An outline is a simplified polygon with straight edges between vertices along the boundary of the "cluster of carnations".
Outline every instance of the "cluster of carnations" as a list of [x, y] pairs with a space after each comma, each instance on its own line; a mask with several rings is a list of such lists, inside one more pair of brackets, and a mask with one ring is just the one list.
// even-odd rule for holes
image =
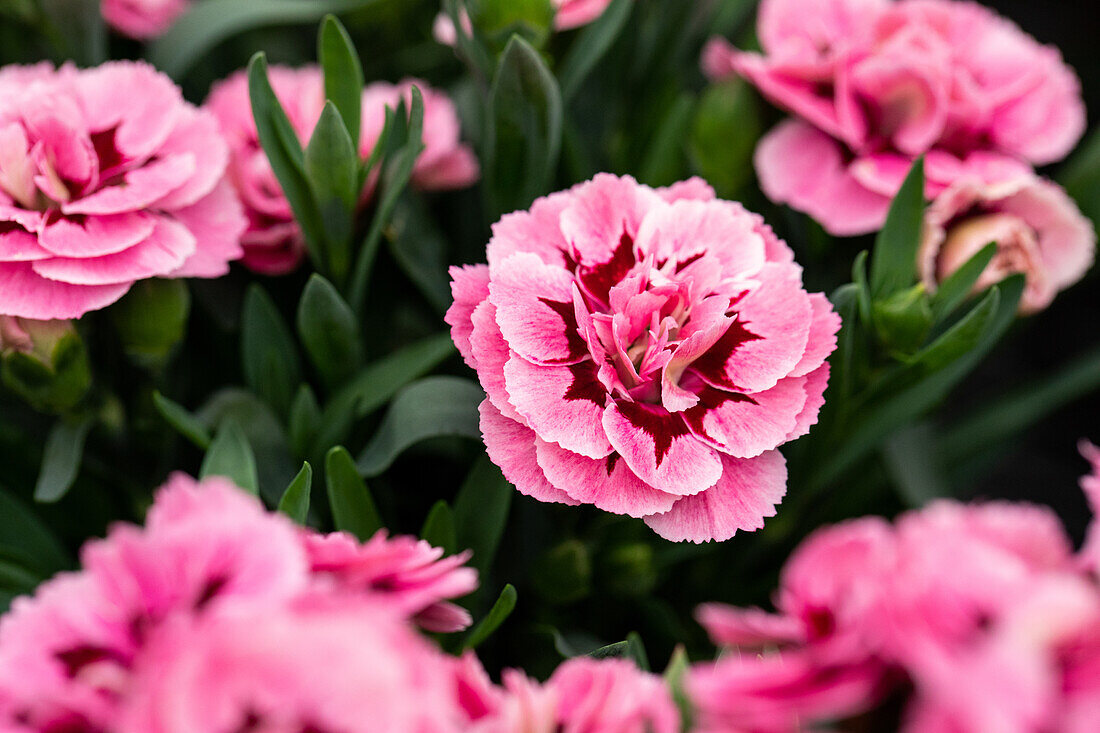
[[761, 187], [770, 198], [809, 214], [831, 233], [844, 236], [873, 232], [882, 226], [890, 202], [917, 156], [924, 156], [927, 198], [934, 200], [926, 218], [919, 267], [925, 286], [931, 290], [989, 242], [997, 242], [999, 251], [975, 287], [983, 288], [1017, 271], [1028, 275], [1020, 311], [1033, 312], [1047, 307], [1058, 291], [1079, 280], [1093, 260], [1094, 229], [1059, 186], [1036, 175], [1031, 167], [1061, 160], [1085, 131], [1085, 110], [1077, 77], [1056, 48], [1040, 44], [1009, 21], [976, 3], [944, 0], [762, 0], [758, 12], [758, 36], [764, 54], [738, 51], [722, 39], [713, 39], [704, 52], [703, 69], [713, 79], [739, 75], [794, 116], [765, 135], [755, 153], [755, 166]]
[[[711, 665], [695, 666], [687, 680], [700, 731], [787, 731], [847, 719], [862, 719], [874, 729], [895, 726], [901, 709], [901, 729], [913, 733], [980, 731], [1059, 731], [1079, 733], [1100, 729], [1100, 522], [1094, 519], [1083, 547], [1076, 554], [1056, 515], [1046, 507], [998, 502], [970, 505], [941, 501], [899, 517], [893, 524], [874, 516], [819, 530], [804, 542], [786, 564], [775, 599], [776, 613], [714, 605], [701, 608], [699, 617], [715, 642], [730, 651]], [[1100, 508], [1100, 449], [1086, 442], [1081, 451], [1092, 464], [1092, 473], [1080, 481], [1095, 516]]]
[[41, 586], [34, 597], [17, 599], [0, 624], [0, 729], [6, 732], [233, 733], [244, 731], [343, 733], [378, 731], [413, 733], [551, 731], [646, 731], [672, 733], [680, 728], [680, 715], [663, 681], [624, 660], [575, 659], [562, 665], [544, 685], [517, 671], [507, 671], [502, 688], [492, 684], [472, 652], [460, 658], [446, 655], [417, 631], [456, 632], [469, 624], [469, 614], [449, 601], [477, 588], [476, 571], [464, 566], [467, 555], [448, 556], [416, 538], [378, 534], [364, 544], [343, 533], [322, 535], [265, 510], [259, 500], [218, 477], [199, 482], [178, 473], [158, 492], [144, 527], [116, 525], [105, 539], [88, 543], [82, 552], [83, 570], [61, 575]]

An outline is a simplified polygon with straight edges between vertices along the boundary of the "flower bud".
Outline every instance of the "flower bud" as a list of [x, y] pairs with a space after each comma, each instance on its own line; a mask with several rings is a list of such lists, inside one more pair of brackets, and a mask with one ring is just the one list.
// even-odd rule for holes
[[149, 279], [136, 284], [124, 298], [111, 308], [111, 315], [127, 355], [136, 363], [147, 368], [153, 369], [163, 366], [176, 346], [184, 338], [190, 310], [190, 295], [186, 285], [180, 280]]
[[904, 353], [912, 353], [922, 345], [930, 330], [933, 322], [933, 317], [924, 286], [919, 284], [875, 303], [872, 308], [872, 316], [881, 340], [888, 348]]
[[0, 353], [2, 360], [0, 375], [4, 384], [40, 411], [58, 413], [69, 410], [83, 398], [91, 383], [91, 376], [84, 344], [71, 321], [63, 320], [38, 321], [7, 316], [0, 318]]

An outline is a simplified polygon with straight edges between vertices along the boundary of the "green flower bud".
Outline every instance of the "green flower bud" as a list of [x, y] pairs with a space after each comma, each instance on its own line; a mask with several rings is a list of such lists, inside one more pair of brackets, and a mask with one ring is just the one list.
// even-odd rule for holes
[[874, 303], [872, 307], [872, 317], [881, 341], [892, 351], [904, 355], [912, 354], [923, 344], [933, 324], [933, 317], [928, 298], [923, 285], [919, 284], [908, 289], [898, 292], [883, 300]]
[[589, 550], [581, 541], [573, 539], [565, 541], [547, 550], [536, 561], [532, 570], [532, 581], [535, 591], [545, 600], [552, 603], [565, 604], [581, 600], [591, 592], [592, 567]]
[[125, 350], [130, 359], [140, 366], [150, 369], [158, 369], [164, 365], [185, 335], [190, 309], [190, 295], [185, 282], [181, 280], [148, 279], [136, 283], [124, 298], [110, 308], [110, 314]]
[[45, 412], [62, 413], [71, 409], [83, 398], [91, 384], [91, 375], [84, 344], [71, 321], [58, 320], [40, 321], [5, 316], [0, 318], [0, 353], [2, 360], [0, 375], [4, 384], [38, 410]]

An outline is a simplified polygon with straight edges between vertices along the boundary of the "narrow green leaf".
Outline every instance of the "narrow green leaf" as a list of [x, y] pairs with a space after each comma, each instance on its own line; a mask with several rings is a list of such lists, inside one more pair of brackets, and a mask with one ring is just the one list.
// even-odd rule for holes
[[466, 379], [447, 376], [425, 378], [408, 386], [396, 396], [377, 431], [357, 460], [357, 464], [363, 476], [375, 476], [385, 471], [404, 450], [427, 438], [447, 436], [461, 436], [480, 439], [478, 404], [485, 398], [480, 386]]
[[934, 499], [948, 497], [951, 493], [942, 475], [935, 447], [935, 436], [932, 426], [925, 422], [899, 431], [884, 441], [882, 453], [888, 470], [900, 497], [909, 508], [920, 508]]
[[320, 217], [323, 233], [326, 239], [324, 248], [325, 268], [336, 279], [342, 282], [350, 265], [351, 249], [355, 210], [360, 192], [358, 151], [335, 105], [327, 100], [304, 154], [304, 162], [306, 173]]
[[90, 0], [38, 0], [42, 12], [47, 18], [46, 22], [55, 42], [59, 41], [63, 48], [58, 49], [64, 60], [71, 60], [82, 66], [94, 66], [108, 60], [108, 35], [99, 4]]
[[486, 616], [473, 627], [467, 636], [463, 644], [463, 649], [476, 649], [494, 633], [512, 613], [517, 601], [517, 594], [515, 588], [510, 584], [506, 584], [497, 600]]
[[473, 554], [469, 564], [484, 575], [491, 566], [503, 535], [515, 489], [504, 477], [497, 466], [483, 454], [474, 465], [456, 496], [454, 503], [457, 548], [472, 550]]
[[876, 238], [870, 273], [871, 293], [876, 300], [889, 296], [912, 285], [916, 280], [916, 264], [924, 207], [924, 169], [923, 158], [917, 158], [890, 207], [885, 224]]
[[356, 261], [349, 293], [349, 299], [355, 312], [362, 313], [369, 279], [385, 227], [389, 225], [395, 208], [400, 197], [410, 180], [414, 166], [423, 148], [424, 101], [419, 87], [413, 86], [410, 95], [411, 103], [408, 107], [408, 117], [405, 116], [405, 104], [401, 103], [392, 118], [404, 132], [403, 136], [392, 131], [387, 137], [387, 145], [395, 152], [384, 156], [382, 162], [381, 187], [382, 193], [369, 230]]
[[322, 454], [341, 441], [355, 419], [367, 416], [385, 404], [403, 387], [429, 372], [454, 353], [455, 348], [449, 333], [441, 333], [411, 344], [367, 366], [330, 400], [323, 411], [320, 431], [314, 445], [314, 454]]
[[159, 413], [170, 426], [200, 449], [205, 450], [210, 446], [211, 436], [202, 423], [182, 406], [166, 397], [158, 391], [153, 392], [153, 403]]
[[325, 463], [327, 491], [335, 525], [338, 530], [349, 532], [365, 542], [384, 526], [372, 496], [367, 485], [360, 475], [349, 453], [342, 447], [335, 447], [328, 452]]
[[863, 323], [869, 326], [872, 322], [872, 302], [871, 291], [867, 281], [866, 266], [869, 254], [865, 249], [857, 255], [853, 263], [852, 279], [856, 289], [857, 301], [860, 317]]
[[438, 313], [443, 314], [451, 304], [452, 298], [447, 270], [447, 242], [420, 197], [406, 194], [395, 209], [392, 222], [395, 235], [388, 238], [390, 252], [400, 267]]
[[668, 107], [654, 135], [640, 169], [639, 180], [649, 185], [656, 186], [670, 185], [683, 177], [687, 141], [695, 107], [695, 99], [690, 93], [684, 92]]
[[556, 170], [561, 148], [563, 117], [561, 93], [554, 78], [539, 54], [526, 40], [514, 35], [503, 52], [490, 92], [485, 136], [484, 175], [491, 214], [495, 217], [507, 212], [525, 208], [537, 197], [546, 193]]
[[196, 62], [221, 41], [251, 29], [263, 27], [293, 25], [317, 22], [327, 14], [350, 12], [376, 4], [378, 0], [243, 0], [208, 0], [192, 4], [187, 12], [164, 34], [150, 43], [146, 50], [146, 56], [153, 64], [176, 79], [182, 78]]
[[313, 472], [311, 466], [308, 462], [304, 462], [301, 470], [288, 486], [279, 502], [278, 511], [289, 517], [297, 523], [304, 526], [308, 517]]
[[931, 298], [932, 315], [935, 322], [940, 322], [952, 313], [969, 295], [975, 283], [997, 252], [997, 243], [990, 243], [977, 252], [962, 266], [943, 281]]
[[362, 367], [364, 350], [358, 322], [350, 306], [346, 303], [332, 284], [318, 274], [312, 274], [304, 290], [297, 311], [297, 325], [298, 333], [308, 357], [326, 384], [332, 387], [339, 387]]
[[297, 457], [309, 457], [316, 438], [321, 426], [322, 417], [320, 407], [311, 387], [303, 382], [300, 386], [291, 407], [288, 422], [288, 435], [290, 446]]
[[[316, 263], [323, 266], [326, 261], [324, 254], [324, 229], [320, 213], [305, 169], [305, 156], [294, 130], [268, 79], [266, 58], [261, 51], [252, 57], [248, 67], [249, 94], [252, 113], [257, 129], [258, 137], [265, 154], [310, 248], [310, 253]], [[208, 2], [201, 5], [209, 6], [217, 4]]]
[[638, 668], [646, 672], [650, 671], [650, 665], [643, 641], [638, 633], [633, 631], [628, 633], [626, 641], [628, 645], [628, 656], [634, 661]]
[[456, 534], [454, 514], [445, 500], [439, 500], [432, 507], [427, 516], [419, 536], [434, 547], [442, 548], [447, 555], [453, 555], [456, 550]]
[[281, 315], [272, 300], [258, 283], [253, 283], [246, 294], [243, 311], [241, 341], [243, 370], [246, 383], [252, 391], [264, 399], [284, 418], [288, 415], [291, 403], [302, 380], [298, 353], [292, 337]]
[[56, 502], [66, 494], [77, 477], [82, 460], [85, 440], [93, 422], [89, 417], [75, 421], [60, 419], [52, 428], [46, 440], [40, 471], [34, 493], [34, 500], [45, 503]]
[[732, 79], [708, 86], [703, 93], [696, 108], [688, 141], [690, 157], [695, 168], [716, 190], [721, 197], [734, 197], [752, 177], [752, 158], [756, 145], [764, 130], [756, 95], [748, 83], [740, 79]]
[[690, 702], [684, 688], [684, 677], [690, 666], [690, 661], [683, 645], [679, 643], [674, 649], [663, 677], [671, 692], [674, 700], [680, 712], [681, 720], [681, 730], [688, 731], [692, 729], [692, 714]]
[[1100, 221], [1100, 128], [1094, 128], [1085, 141], [1079, 145], [1074, 154], [1059, 172], [1056, 178], [1063, 186], [1068, 194], [1076, 201], [1082, 212], [1094, 222]]
[[239, 487], [253, 494], [258, 494], [259, 486], [255, 457], [246, 435], [238, 423], [232, 419], [226, 419], [220, 427], [209, 449], [205, 455], [200, 470], [200, 477], [221, 476], [230, 479]]
[[914, 357], [912, 364], [927, 373], [935, 372], [971, 351], [982, 341], [1000, 303], [1000, 290], [994, 286], [971, 311], [933, 342]]
[[360, 138], [361, 103], [364, 78], [362, 67], [353, 42], [344, 27], [334, 15], [327, 15], [321, 23], [318, 40], [318, 55], [323, 71], [326, 98], [334, 103], [342, 118], [351, 140], [357, 142]]
[[563, 62], [559, 76], [563, 101], [567, 102], [573, 98], [585, 81], [614, 43], [624, 28], [634, 6], [633, 0], [613, 0], [598, 19], [587, 26], [573, 43]]
[[630, 642], [624, 640], [601, 647], [590, 652], [584, 655], [595, 659], [624, 658], [629, 657], [630, 647]]
[[27, 563], [40, 573], [42, 577], [47, 577], [62, 569], [71, 565], [72, 561], [64, 547], [51, 528], [47, 525], [28, 507], [5, 490], [0, 487], [0, 547], [7, 553], [17, 553], [26, 558]]

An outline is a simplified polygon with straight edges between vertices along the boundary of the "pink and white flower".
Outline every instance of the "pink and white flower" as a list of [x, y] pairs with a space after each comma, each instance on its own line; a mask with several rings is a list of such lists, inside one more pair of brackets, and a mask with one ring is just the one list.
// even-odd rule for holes
[[[245, 225], [237, 197], [223, 178], [229, 153], [213, 118], [184, 101], [178, 88], [165, 76], [143, 62], [111, 62], [96, 68], [6, 67], [0, 71], [0, 314], [40, 320], [76, 318], [117, 301], [137, 281], [153, 277], [217, 277], [228, 272], [228, 262], [241, 256], [238, 239]], [[142, 94], [118, 95], [122, 88], [141, 88]]]
[[[559, 31], [570, 30], [590, 23], [599, 18], [610, 4], [612, 0], [551, 0], [555, 10], [554, 21], [554, 28]], [[440, 13], [436, 18], [433, 25], [433, 35], [436, 41], [447, 46], [455, 46], [457, 39], [454, 23], [446, 13]], [[465, 32], [470, 35], [472, 28], [469, 17], [463, 7], [460, 12]]]
[[921, 279], [931, 292], [989, 242], [997, 243], [997, 253], [974, 285], [974, 291], [979, 291], [1015, 273], [1023, 273], [1027, 279], [1019, 308], [1022, 313], [1033, 313], [1049, 306], [1057, 292], [1079, 281], [1091, 265], [1095, 254], [1096, 236], [1091, 222], [1082, 215], [1070, 197], [1053, 182], [1029, 174], [995, 184], [985, 184], [973, 178], [963, 178], [942, 192], [926, 211], [918, 264]]
[[106, 22], [117, 31], [136, 39], [149, 39], [163, 34], [190, 6], [192, 0], [101, 0], [101, 12]]
[[763, 0], [758, 13], [758, 34], [764, 54], [742, 52], [715, 38], [704, 51], [703, 68], [714, 79], [736, 73], [755, 85], [765, 96], [794, 115], [765, 136], [756, 151], [755, 165], [762, 188], [769, 197], [811, 215], [835, 235], [856, 235], [880, 228], [889, 204], [915, 157], [925, 155], [927, 197], [933, 198], [965, 175], [991, 184], [1064, 157], [1085, 129], [1085, 112], [1078, 79], [1055, 48], [1039, 44], [1012, 23], [976, 3], [945, 0]]
[[[203, 107], [217, 119], [230, 147], [229, 177], [244, 203], [249, 223], [242, 240], [245, 266], [263, 274], [283, 274], [297, 268], [305, 254], [305, 242], [280, 185], [260, 145], [249, 99], [247, 74], [242, 69], [214, 86]], [[424, 149], [413, 170], [413, 184], [424, 190], [448, 190], [470, 186], [479, 178], [479, 166], [471, 149], [460, 141], [460, 123], [453, 104], [447, 96], [418, 80], [407, 80], [398, 85], [379, 82], [368, 86], [362, 94], [362, 126], [359, 145], [362, 158], [368, 158], [383, 130], [386, 106], [395, 108], [402, 97], [407, 99], [414, 82], [424, 95]], [[323, 75], [319, 67], [311, 66], [295, 69], [275, 65], [269, 68], [269, 81], [303, 147], [307, 144], [325, 103]]]
[[487, 264], [452, 269], [454, 303], [446, 315], [455, 342], [488, 394], [481, 406], [481, 426], [489, 455], [521, 492], [543, 501], [592, 504], [606, 511], [641, 517], [664, 538], [697, 542], [727, 539], [737, 531], [759, 529], [785, 493], [786, 466], [776, 447], [807, 432], [820, 410], [839, 319], [823, 295], [806, 293], [791, 252], [760, 219], [735, 203], [717, 200], [710, 188], [697, 179], [656, 191], [627, 178], [599, 175], [592, 181], [536, 201], [530, 210], [507, 215], [494, 226]]

